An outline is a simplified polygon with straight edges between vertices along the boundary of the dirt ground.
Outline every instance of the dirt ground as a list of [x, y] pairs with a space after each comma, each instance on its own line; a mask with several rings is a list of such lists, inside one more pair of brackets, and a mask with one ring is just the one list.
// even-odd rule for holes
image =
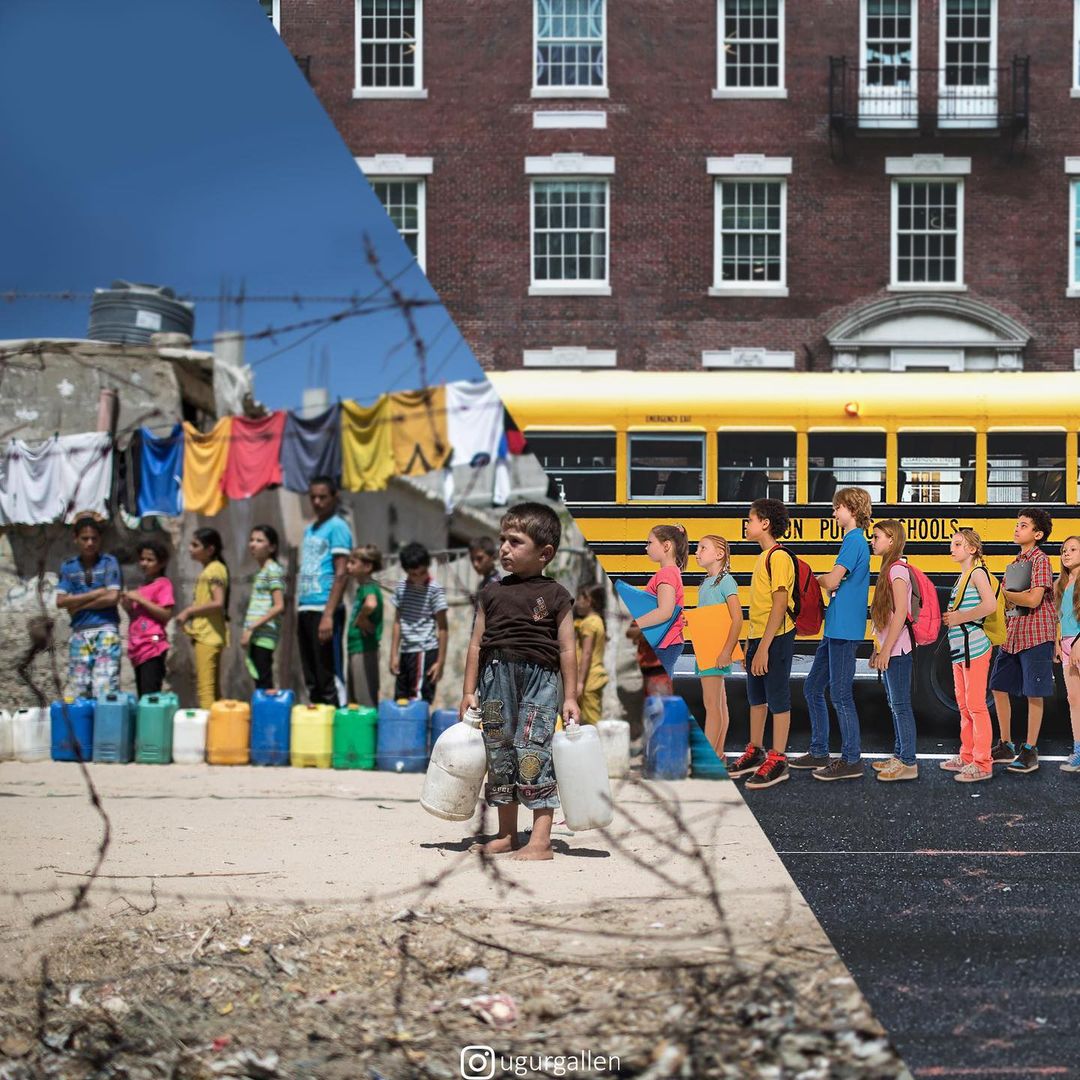
[[907, 1075], [866, 1004], [731, 782], [620, 783], [615, 790], [617, 816], [609, 830], [574, 835], [556, 824], [554, 863], [526, 864], [471, 855], [469, 828], [426, 816], [417, 803], [422, 777], [377, 773], [214, 767], [90, 766], [112, 830], [107, 855], [84, 911], [32, 924], [67, 905], [93, 863], [102, 827], [76, 765], [0, 764], [4, 850], [0, 923], [0, 1077], [262, 1077], [373, 1078], [532, 1076], [880, 1078]]

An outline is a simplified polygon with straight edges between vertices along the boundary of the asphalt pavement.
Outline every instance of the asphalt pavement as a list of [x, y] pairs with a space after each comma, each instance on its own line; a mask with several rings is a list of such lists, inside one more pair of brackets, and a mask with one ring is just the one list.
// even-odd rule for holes
[[[744, 792], [746, 801], [912, 1071], [922, 1077], [1080, 1077], [1080, 776], [1059, 771], [1066, 747], [1045, 747], [1059, 755], [1032, 774], [1015, 775], [998, 766], [991, 781], [961, 785], [937, 766], [957, 749], [956, 740], [920, 738], [919, 779], [911, 782], [876, 782], [868, 763], [864, 779], [822, 783], [803, 770], [776, 788]], [[879, 725], [872, 727], [863, 753], [892, 751], [888, 739]], [[790, 752], [806, 750], [807, 731], [796, 728]], [[746, 731], [735, 730], [728, 744], [731, 752], [741, 751]]]

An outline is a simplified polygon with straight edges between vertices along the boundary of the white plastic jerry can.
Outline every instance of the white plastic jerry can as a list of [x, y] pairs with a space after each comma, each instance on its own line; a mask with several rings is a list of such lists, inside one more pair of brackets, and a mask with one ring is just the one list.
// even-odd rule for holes
[[567, 826], [574, 832], [606, 827], [613, 821], [613, 805], [607, 767], [599, 735], [594, 726], [575, 724], [555, 733], [553, 741], [553, 759], [560, 801]]
[[199, 764], [205, 761], [209, 711], [204, 709], [180, 709], [174, 714], [173, 725], [172, 760], [178, 764]]
[[624, 778], [629, 775], [630, 761], [630, 724], [622, 719], [599, 720], [596, 726], [604, 754], [608, 778]]
[[14, 743], [13, 720], [11, 714], [4, 710], [0, 710], [0, 761], [12, 760], [14, 756]]
[[463, 821], [472, 819], [487, 769], [484, 741], [480, 728], [481, 715], [479, 710], [469, 708], [461, 722], [452, 725], [441, 734], [432, 749], [420, 799], [421, 806], [429, 813], [444, 820]]
[[15, 759], [24, 762], [45, 761], [51, 759], [51, 723], [48, 709], [35, 707], [17, 709], [12, 717], [13, 747]]

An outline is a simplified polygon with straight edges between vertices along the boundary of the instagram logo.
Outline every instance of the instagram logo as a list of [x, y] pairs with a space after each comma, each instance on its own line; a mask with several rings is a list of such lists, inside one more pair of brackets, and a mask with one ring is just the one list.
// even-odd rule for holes
[[492, 1080], [495, 1074], [495, 1052], [491, 1047], [482, 1045], [471, 1045], [463, 1048], [460, 1057], [460, 1070], [463, 1080]]

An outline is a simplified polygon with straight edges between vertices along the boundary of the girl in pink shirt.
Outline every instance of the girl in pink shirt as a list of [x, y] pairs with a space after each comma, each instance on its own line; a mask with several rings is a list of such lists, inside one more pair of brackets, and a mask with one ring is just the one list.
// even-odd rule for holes
[[[686, 529], [681, 525], [657, 525], [649, 533], [646, 551], [650, 559], [659, 564], [660, 568], [647, 583], [646, 591], [657, 597], [658, 606], [655, 610], [639, 617], [636, 621], [640, 629], [663, 624], [671, 618], [676, 607], [682, 608], [685, 599], [681, 572], [688, 563], [689, 547]], [[667, 673], [672, 676], [676, 661], [683, 651], [683, 618], [680, 612], [654, 651]]]
[[175, 602], [172, 584], [165, 574], [168, 558], [167, 549], [157, 541], [148, 540], [140, 543], [139, 564], [145, 576], [144, 584], [137, 590], [127, 590], [121, 593], [121, 603], [130, 618], [128, 630], [128, 654], [135, 671], [137, 693], [140, 698], [146, 694], [160, 693], [163, 685], [169, 644], [165, 628], [172, 616]]

